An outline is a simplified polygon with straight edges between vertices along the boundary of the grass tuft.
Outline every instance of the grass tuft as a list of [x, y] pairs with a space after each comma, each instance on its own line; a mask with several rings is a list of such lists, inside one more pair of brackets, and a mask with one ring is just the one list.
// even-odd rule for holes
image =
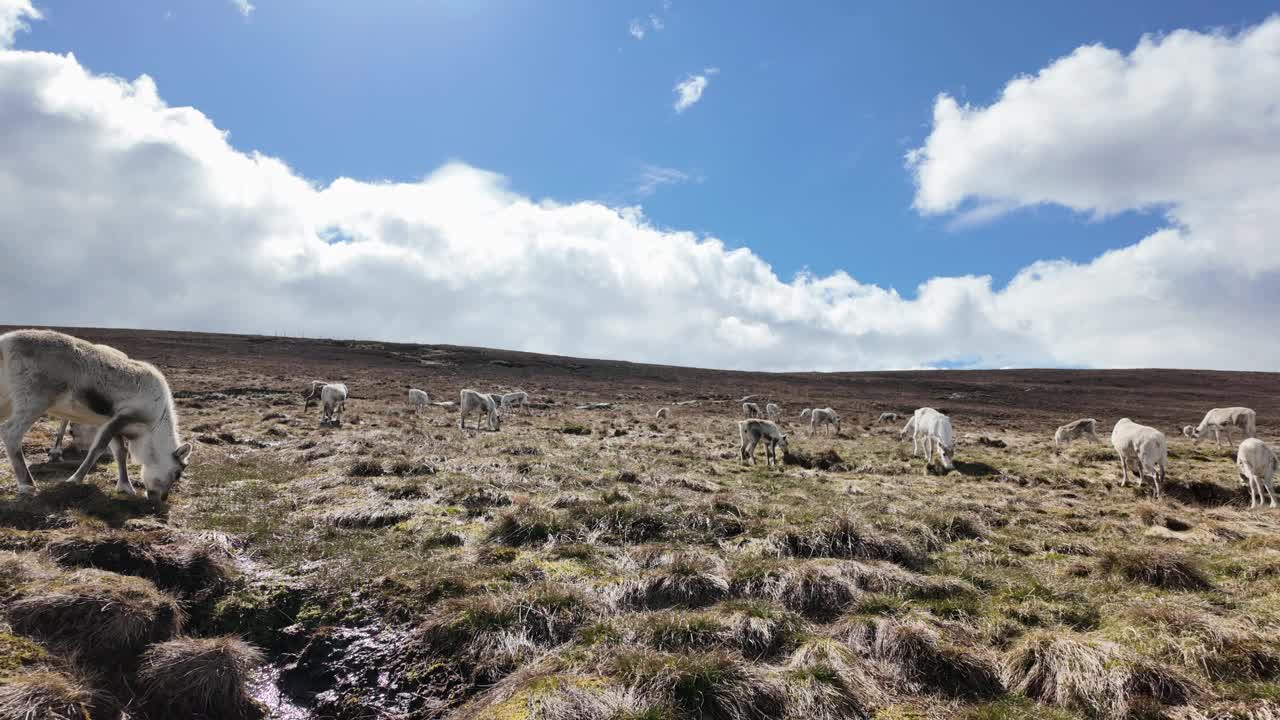
[[740, 657], [724, 652], [697, 653], [677, 655], [645, 651], [624, 651], [613, 657], [611, 671], [624, 682], [642, 692], [665, 700], [675, 707], [679, 717], [696, 717], [708, 720], [772, 720], [781, 716], [785, 706], [785, 692], [781, 683], [762, 669], [747, 663]]
[[161, 592], [148, 580], [91, 569], [84, 569], [59, 578], [36, 582], [24, 587], [21, 596], [10, 605], [9, 620], [17, 632], [38, 638], [56, 647], [94, 659], [121, 658], [127, 663], [137, 657], [147, 645], [174, 637], [182, 627], [184, 615], [177, 601]]
[[714, 557], [690, 552], [673, 554], [658, 561], [658, 565], [639, 579], [624, 582], [617, 590], [618, 606], [630, 609], [661, 609], [674, 607], [697, 608], [713, 604], [727, 597], [729, 593], [729, 582], [724, 573], [722, 563]]
[[1146, 548], [1129, 548], [1107, 551], [1101, 555], [1098, 566], [1102, 572], [1120, 575], [1129, 580], [1165, 589], [1180, 590], [1206, 590], [1212, 587], [1210, 581], [1192, 560], [1176, 552], [1166, 550]]
[[6, 677], [0, 685], [0, 720], [86, 720], [93, 716], [91, 712], [97, 698], [91, 688], [82, 681], [61, 673], [44, 670], [40, 670]]
[[203, 639], [181, 638], [153, 645], [144, 655], [138, 674], [139, 685], [142, 692], [140, 704], [145, 716], [151, 718], [199, 718], [235, 720], [248, 720], [261, 717], [263, 713], [246, 691], [251, 672], [264, 661], [261, 652], [238, 638], [220, 637]]
[[826, 557], [865, 560], [885, 560], [909, 567], [919, 567], [923, 560], [911, 545], [898, 536], [868, 529], [850, 515], [839, 515], [799, 531], [783, 531], [770, 536], [770, 542], [781, 557]]
[[951, 697], [982, 698], [994, 697], [1004, 691], [996, 665], [982, 655], [962, 648], [942, 638], [936, 630], [918, 621], [886, 619], [877, 624], [874, 651], [875, 656], [895, 666], [907, 682]]

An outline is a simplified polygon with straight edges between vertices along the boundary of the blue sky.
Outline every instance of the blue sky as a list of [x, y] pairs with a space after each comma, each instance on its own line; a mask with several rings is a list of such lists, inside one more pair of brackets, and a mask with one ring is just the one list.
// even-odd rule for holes
[[[1280, 309], [1280, 122], [1274, 85], [1280, 73], [1280, 8], [1273, 2], [903, 2], [469, 1], [344, 3], [261, 0], [160, 1], [0, 0], [0, 226], [10, 229], [0, 246], [25, 273], [0, 286], [0, 321], [302, 334], [483, 345], [574, 355], [748, 369], [1058, 366], [1280, 368], [1280, 335], [1264, 334], [1249, 353], [1233, 352], [1235, 326], [1270, 326]], [[127, 276], [128, 302], [84, 302], [79, 295], [113, 297]]]
[[[953, 229], [949, 218], [921, 217], [910, 208], [914, 189], [902, 155], [928, 135], [933, 99], [940, 91], [974, 103], [990, 103], [1012, 76], [1033, 71], [1082, 44], [1099, 43], [1128, 51], [1142, 34], [1181, 28], [1237, 27], [1262, 20], [1277, 5], [1263, 2], [1080, 2], [1076, 3], [942, 2], [815, 3], [713, 2], [482, 1], [326, 3], [262, 0], [246, 19], [228, 2], [43, 2], [44, 19], [17, 45], [74, 53], [87, 67], [129, 78], [149, 73], [171, 105], [196, 106], [230, 134], [234, 146], [279, 157], [309, 179], [416, 180], [448, 160], [458, 160], [508, 176], [514, 189], [531, 196], [641, 205], [655, 224], [712, 233], [732, 246], [749, 246], [785, 278], [806, 267], [820, 275], [839, 269], [911, 296], [917, 284], [935, 275], [991, 274], [999, 285], [1030, 261], [1051, 256], [1086, 261], [1105, 249], [1128, 244], [1162, 224], [1159, 214], [1131, 212], [1100, 222], [1056, 207], [1032, 208], [977, 227]], [[672, 109], [674, 83], [709, 66], [719, 69], [698, 105], [679, 115]], [[691, 179], [641, 197], [636, 190], [648, 166], [678, 169]], [[644, 19], [648, 32], [638, 41], [627, 32], [631, 18]], [[659, 16], [664, 27], [654, 31], [648, 16]]]

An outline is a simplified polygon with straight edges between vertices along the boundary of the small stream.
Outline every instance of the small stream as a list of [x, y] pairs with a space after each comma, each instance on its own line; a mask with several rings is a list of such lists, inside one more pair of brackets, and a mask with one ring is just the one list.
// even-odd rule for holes
[[255, 673], [249, 684], [250, 695], [267, 709], [270, 720], [308, 720], [312, 717], [310, 711], [292, 701], [280, 688], [278, 682], [281, 670], [273, 665], [265, 665]]

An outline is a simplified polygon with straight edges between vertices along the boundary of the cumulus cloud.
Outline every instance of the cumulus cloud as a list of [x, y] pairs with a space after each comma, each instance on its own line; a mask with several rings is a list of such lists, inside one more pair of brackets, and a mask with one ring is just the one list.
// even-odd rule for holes
[[25, 31], [29, 29], [27, 21], [41, 19], [42, 15], [33, 5], [30, 0], [0, 0], [0, 49], [8, 48], [12, 46], [18, 31]]
[[246, 18], [250, 16], [256, 8], [249, 0], [230, 0], [237, 10]]
[[[925, 214], [955, 214], [957, 222], [984, 221], [1029, 205], [1057, 204], [1096, 218], [1131, 210], [1156, 209], [1168, 218], [1168, 227], [1086, 264], [1043, 261], [1024, 269], [995, 299], [1002, 313], [1022, 317], [1022, 332], [1046, 341], [1061, 332], [1056, 356], [1072, 364], [1220, 366], [1274, 369], [1280, 357], [1278, 334], [1267, 330], [1280, 308], [1280, 247], [1273, 229], [1280, 226], [1280, 114], [1272, 88], [1280, 88], [1280, 16], [1234, 34], [1180, 30], [1160, 37], [1143, 37], [1129, 54], [1096, 45], [1081, 47], [1033, 75], [1014, 78], [989, 107], [963, 105], [944, 93], [935, 100], [932, 130], [923, 146], [908, 152], [907, 163], [916, 179], [915, 207]], [[1230, 359], [1232, 351], [1253, 357]]]
[[654, 14], [650, 14], [649, 18], [652, 28], [656, 31], [661, 31], [665, 28], [665, 24], [662, 18]]
[[629, 21], [628, 30], [629, 34], [635, 39], [640, 40], [644, 38], [646, 34], [646, 26], [638, 19], [633, 19]]
[[709, 83], [709, 78], [719, 73], [718, 68], [706, 68], [701, 74], [691, 74], [676, 84], [672, 91], [677, 95], [674, 107], [677, 113], [682, 113], [700, 100]]
[[[909, 297], [838, 273], [782, 278], [749, 248], [732, 249], [713, 237], [653, 225], [639, 208], [530, 198], [512, 190], [502, 176], [460, 163], [446, 165], [413, 182], [375, 182], [345, 178], [321, 185], [303, 178], [280, 159], [234, 148], [225, 133], [197, 109], [169, 106], [146, 75], [131, 81], [93, 73], [69, 55], [0, 50], [0, 245], [9, 271], [0, 285], [0, 323], [177, 328], [470, 344], [576, 355], [719, 367], [769, 369], [910, 368], [949, 358], [986, 366], [1069, 365], [1146, 365], [1273, 369], [1280, 360], [1280, 334], [1273, 332], [1280, 275], [1273, 252], [1280, 183], [1244, 157], [1218, 157], [1223, 180], [1236, 192], [1199, 197], [1191, 180], [1158, 201], [1170, 208], [1170, 227], [1085, 265], [1048, 260], [1028, 267], [1003, 289], [986, 277], [940, 277], [923, 282]], [[990, 192], [983, 175], [1013, 170], [992, 144], [958, 141], [970, 154], [934, 140], [954, 130], [946, 115], [911, 161], [922, 182], [917, 203], [928, 212], [954, 213], [972, 202], [1021, 202], [1010, 191]], [[1199, 63], [1200, 72], [1229, 72], [1244, 84], [1256, 83], [1268, 62], [1263, 51], [1236, 65], [1219, 58], [1276, 33], [1271, 22], [1237, 37], [1197, 36], [1223, 64]], [[1021, 178], [1026, 198], [1054, 185], [1056, 167], [1048, 163]], [[1252, 98], [1218, 108], [1228, 128], [1247, 122], [1235, 116], [1258, 109]], [[1251, 136], [1259, 154], [1275, 151], [1276, 136]], [[964, 108], [964, 118], [1003, 111], [1003, 98], [986, 108]], [[1105, 74], [1076, 76], [1086, 86], [1103, 86], [1117, 78]], [[950, 179], [936, 196], [923, 179], [934, 172]], [[1075, 187], [1039, 201], [1062, 203], [1087, 191]], [[1173, 163], [1172, 171], [1188, 179], [1202, 171]], [[1174, 104], [1170, 124], [1187, 110]]]

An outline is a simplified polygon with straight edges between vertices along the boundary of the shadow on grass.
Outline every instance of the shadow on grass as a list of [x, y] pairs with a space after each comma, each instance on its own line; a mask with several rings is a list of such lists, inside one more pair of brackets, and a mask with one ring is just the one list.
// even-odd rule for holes
[[130, 519], [141, 517], [167, 517], [167, 507], [154, 505], [143, 497], [133, 497], [113, 492], [108, 494], [92, 483], [69, 483], [60, 481], [46, 482], [37, 488], [35, 496], [21, 496], [0, 500], [0, 526], [24, 530], [34, 530], [66, 527], [76, 524], [67, 511], [73, 511], [98, 520], [112, 528], [121, 528]]
[[959, 460], [953, 461], [954, 469], [963, 475], [970, 477], [983, 477], [1001, 475], [1000, 470], [989, 464], [981, 461], [970, 462]]

